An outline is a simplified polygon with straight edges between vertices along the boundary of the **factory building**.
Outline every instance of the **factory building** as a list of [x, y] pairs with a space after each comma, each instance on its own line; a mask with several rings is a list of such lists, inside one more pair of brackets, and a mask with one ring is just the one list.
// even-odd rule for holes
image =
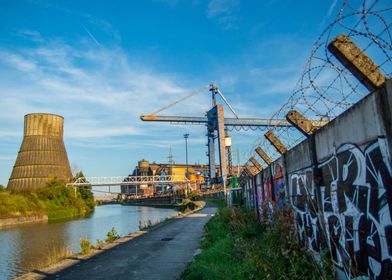
[[[174, 176], [174, 180], [185, 180], [186, 178], [187, 165], [183, 164], [165, 163], [149, 163], [149, 161], [143, 159], [139, 161], [133, 172], [132, 172], [130, 176], [156, 176], [169, 175]], [[141, 185], [137, 187], [133, 186], [121, 186], [121, 192], [136, 195], [153, 195], [153, 194], [180, 188], [181, 189], [185, 189], [187, 184], [180, 184], [175, 186], [165, 185], [161, 185]], [[207, 176], [208, 169], [208, 165], [196, 164], [188, 164], [188, 179], [192, 181], [196, 181], [202, 185], [206, 183], [205, 177]]]

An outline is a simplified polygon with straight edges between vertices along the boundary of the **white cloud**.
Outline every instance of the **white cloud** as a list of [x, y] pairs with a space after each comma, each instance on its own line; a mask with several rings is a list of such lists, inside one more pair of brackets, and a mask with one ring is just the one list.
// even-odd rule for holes
[[240, 4], [240, 0], [210, 0], [208, 4], [206, 13], [208, 18], [212, 19], [216, 19], [221, 26], [225, 29], [232, 29], [236, 28], [236, 21], [237, 19], [236, 12], [238, 9]]
[[34, 42], [42, 42], [44, 41], [42, 37], [41, 36], [40, 32], [27, 29], [21, 29], [20, 31], [19, 29], [18, 35], [23, 37]]
[[[146, 124], [141, 122], [138, 117], [142, 113], [147, 114], [159, 108], [180, 98], [201, 85], [187, 84], [181, 76], [158, 73], [145, 65], [139, 65], [132, 63], [121, 47], [114, 48], [97, 47], [92, 44], [75, 47], [59, 40], [47, 40], [35, 48], [6, 49], [0, 50], [0, 71], [7, 72], [7, 81], [14, 74], [14, 82], [0, 83], [0, 90], [2, 105], [5, 109], [0, 111], [0, 119], [3, 135], [15, 135], [15, 121], [21, 129], [23, 122], [23, 115], [32, 112], [47, 112], [59, 114], [65, 116], [65, 136], [75, 138], [99, 138], [136, 135], [147, 135], [149, 130], [164, 131], [164, 126], [156, 124]], [[167, 114], [190, 115], [203, 115], [209, 105], [208, 94], [201, 94], [197, 97], [200, 102], [189, 100], [163, 113]]]
[[24, 72], [27, 71], [32, 71], [36, 69], [36, 65], [34, 62], [24, 58], [17, 54], [8, 52], [3, 52], [1, 53], [2, 57], [1, 59], [10, 65], [19, 70]]

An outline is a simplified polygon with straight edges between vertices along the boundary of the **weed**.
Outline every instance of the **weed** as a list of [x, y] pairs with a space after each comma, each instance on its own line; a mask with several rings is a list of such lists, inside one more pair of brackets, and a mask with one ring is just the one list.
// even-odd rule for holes
[[112, 243], [113, 242], [119, 238], [120, 238], [120, 237], [117, 232], [115, 228], [113, 226], [112, 228], [107, 234], [106, 242]]
[[31, 263], [28, 265], [29, 269], [40, 269], [51, 265], [63, 259], [70, 257], [73, 253], [70, 247], [66, 247], [52, 244], [52, 246], [46, 251], [46, 255], [38, 260], [38, 261]]
[[100, 250], [102, 250], [106, 244], [105, 241], [103, 241], [98, 239], [97, 238], [95, 247]]
[[91, 253], [91, 252], [93, 248], [91, 242], [87, 239], [83, 239], [83, 237], [80, 241], [81, 253], [82, 255], [86, 255], [90, 253]]
[[[218, 212], [205, 226], [206, 236], [202, 243], [202, 253], [195, 257], [194, 261], [182, 275], [183, 279], [305, 279], [333, 279], [331, 271], [327, 269], [321, 269], [318, 264], [298, 243], [290, 220], [279, 216], [266, 215], [261, 224], [258, 220], [254, 210], [239, 208], [229, 208], [221, 206]], [[273, 224], [269, 218], [274, 219]]]
[[159, 222], [154, 223], [149, 219], [146, 221], [140, 221], [139, 219], [139, 230], [147, 230], [151, 228]]

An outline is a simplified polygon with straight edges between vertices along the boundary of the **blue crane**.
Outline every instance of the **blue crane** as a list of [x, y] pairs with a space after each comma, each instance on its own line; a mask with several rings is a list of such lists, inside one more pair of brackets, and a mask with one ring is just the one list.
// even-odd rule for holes
[[[205, 86], [191, 93], [172, 103], [167, 105], [148, 115], [140, 115], [140, 119], [143, 121], [152, 122], [166, 122], [178, 124], [198, 124], [207, 126], [208, 149], [209, 169], [209, 175], [211, 182], [221, 182], [225, 187], [227, 176], [227, 161], [228, 161], [229, 171], [231, 170], [231, 145], [226, 149], [225, 139], [227, 135], [227, 127], [234, 127], [238, 130], [248, 127], [270, 127], [272, 126], [287, 127], [292, 125], [288, 121], [281, 119], [240, 118], [238, 116], [234, 110], [215, 83], [213, 83], [208, 86]], [[204, 117], [182, 116], [169, 116], [157, 115], [162, 111], [171, 107], [207, 89], [211, 92], [212, 108], [208, 111]], [[218, 94], [224, 102], [235, 116], [235, 118], [225, 118], [222, 104], [217, 104], [217, 98]], [[218, 144], [220, 171], [220, 176], [217, 178], [215, 166], [215, 140], [218, 139]], [[228, 160], [226, 158], [226, 150], [228, 155]]]

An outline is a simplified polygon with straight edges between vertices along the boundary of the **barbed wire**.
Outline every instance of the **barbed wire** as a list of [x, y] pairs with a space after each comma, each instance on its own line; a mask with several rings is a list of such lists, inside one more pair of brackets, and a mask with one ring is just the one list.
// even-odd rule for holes
[[[390, 1], [368, 0], [363, 0], [357, 8], [352, 5], [349, 0], [344, 0], [334, 21], [328, 25], [314, 43], [309, 57], [305, 64], [301, 75], [287, 101], [272, 115], [270, 119], [285, 119], [287, 114], [291, 110], [296, 110], [309, 119], [314, 120], [328, 119], [332, 120], [368, 94], [369, 90], [358, 81], [328, 50], [328, 44], [339, 34], [345, 34], [377, 64], [382, 74], [387, 78], [392, 77], [392, 36], [391, 32], [392, 18], [392, 6]], [[275, 126], [271, 128], [274, 133], [288, 150], [304, 140], [304, 136], [295, 128]], [[259, 146], [274, 160], [281, 156], [267, 140], [258, 139], [252, 146], [248, 157], [255, 155], [254, 149]]]

